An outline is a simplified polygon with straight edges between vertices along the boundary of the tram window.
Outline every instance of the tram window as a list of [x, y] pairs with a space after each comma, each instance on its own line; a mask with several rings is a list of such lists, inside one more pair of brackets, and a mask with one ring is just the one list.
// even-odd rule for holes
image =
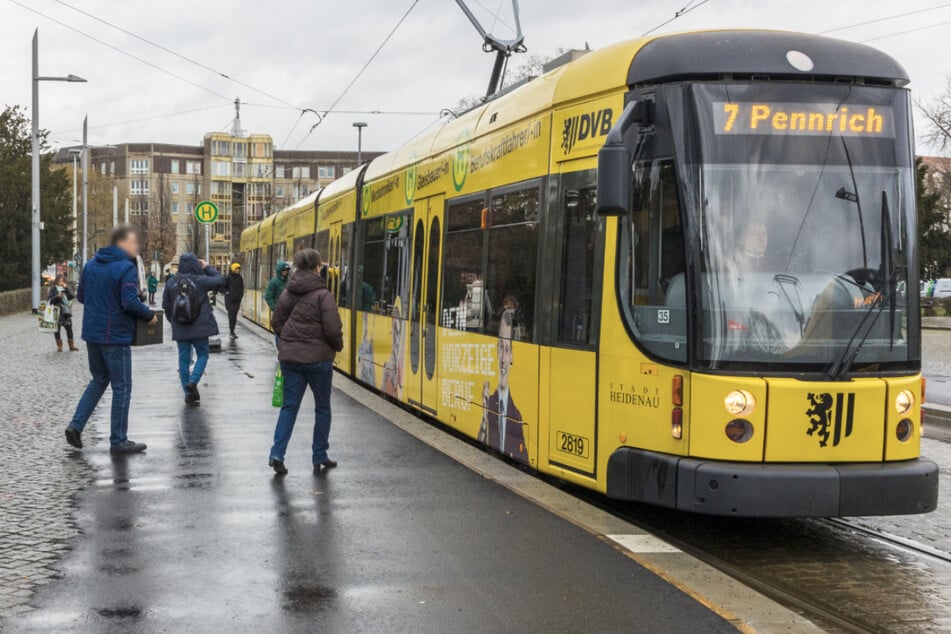
[[401, 214], [386, 217], [385, 226], [385, 263], [381, 297], [383, 304], [381, 310], [398, 317], [405, 317], [409, 297], [410, 245], [410, 223], [408, 214]]
[[366, 237], [363, 250], [363, 259], [361, 269], [360, 287], [357, 292], [357, 309], [364, 311], [372, 311], [376, 309], [379, 300], [384, 267], [384, 257], [385, 235], [383, 218], [375, 218], [366, 222]]
[[563, 206], [565, 217], [565, 229], [563, 246], [559, 325], [558, 338], [560, 342], [581, 345], [592, 343], [594, 329], [592, 323], [594, 295], [596, 291], [594, 281], [595, 257], [599, 225], [596, 207], [596, 191], [593, 174], [568, 174], [563, 177]]
[[486, 329], [487, 333], [497, 333], [503, 311], [510, 311], [514, 319], [513, 339], [531, 342], [533, 334], [534, 303], [539, 199], [540, 190], [538, 186], [491, 196], [490, 208], [490, 228], [488, 232], [488, 263], [485, 281], [485, 302], [489, 308]]
[[621, 277], [627, 279], [629, 287], [625, 289], [634, 319], [634, 329], [642, 345], [650, 351], [666, 358], [678, 361], [686, 361], [686, 305], [684, 233], [681, 221], [677, 184], [673, 162], [668, 160], [639, 164], [635, 170], [635, 188], [642, 206], [631, 214], [627, 239], [629, 251], [626, 256], [628, 271]]
[[409, 215], [404, 213], [371, 220], [367, 222], [367, 231], [363, 257], [363, 275], [359, 295], [359, 309], [364, 310], [374, 310], [388, 313], [398, 310], [403, 316], [408, 299], [410, 246], [409, 231]]
[[446, 222], [448, 230], [444, 252], [442, 316], [440, 323], [444, 327], [481, 332], [490, 309], [485, 301], [483, 282], [483, 232], [481, 226], [484, 207], [484, 198], [452, 204], [447, 207]]
[[247, 256], [246, 271], [244, 276], [249, 290], [257, 290], [257, 266], [259, 250], [253, 249], [248, 252]]
[[[293, 250], [295, 254], [299, 251], [312, 246], [313, 242], [312, 236], [302, 236], [293, 239]], [[322, 257], [325, 257], [325, 250], [321, 250], [319, 246], [317, 251], [320, 251]], [[319, 241], [319, 235], [318, 237], [318, 243]]]
[[[316, 233], [316, 248], [321, 257], [322, 262], [327, 262], [330, 254], [330, 235], [329, 228]], [[295, 239], [295, 252], [305, 247], [303, 240], [298, 248], [298, 241]]]
[[273, 258], [274, 245], [268, 245], [267, 247], [263, 247], [261, 251], [261, 259], [259, 268], [258, 289], [266, 289], [268, 281], [276, 274], [275, 269], [276, 263]]
[[339, 305], [344, 308], [351, 308], [351, 299], [349, 291], [351, 280], [350, 272], [351, 256], [351, 241], [354, 224], [349, 224], [342, 227], [340, 239], [340, 247], [338, 255], [338, 262], [334, 264], [338, 267], [340, 278], [340, 298]]

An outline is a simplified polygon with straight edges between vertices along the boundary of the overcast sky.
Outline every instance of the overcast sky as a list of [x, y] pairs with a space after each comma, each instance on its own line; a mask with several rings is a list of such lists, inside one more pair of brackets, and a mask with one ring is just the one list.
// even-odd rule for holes
[[[16, 0], [34, 9], [207, 89], [199, 88], [95, 42], [8, 0], [0, 0], [0, 104], [30, 104], [30, 42], [34, 28], [40, 28], [40, 73], [47, 76], [74, 73], [90, 80], [88, 84], [41, 83], [41, 123], [57, 146], [80, 140], [82, 116], [89, 113], [91, 144], [143, 141], [198, 144], [205, 132], [228, 128], [235, 96], [249, 103], [241, 110], [245, 130], [270, 134], [283, 148], [350, 149], [357, 145], [352, 121], [366, 121], [364, 148], [390, 150], [434, 122], [440, 109], [453, 106], [461, 97], [484, 92], [493, 59], [481, 51], [479, 38], [453, 0], [420, 0], [401, 27], [324, 123], [304, 139], [316, 117], [308, 112], [299, 120], [298, 110], [152, 47], [64, 6], [70, 4], [301, 108], [328, 109], [411, 4], [413, 0], [123, 0]], [[669, 18], [689, 0], [521, 0], [521, 20], [529, 52], [550, 55], [560, 47], [598, 47], [637, 36]], [[828, 0], [710, 0], [659, 32], [708, 28], [749, 27], [817, 32], [944, 4], [940, 1]], [[910, 73], [917, 99], [926, 99], [942, 89], [951, 70], [951, 5], [935, 10], [836, 32], [836, 37], [868, 42], [896, 57]], [[477, 14], [491, 24], [491, 12], [502, 4], [501, 22], [511, 24], [510, 0], [469, 0]], [[419, 115], [358, 114], [343, 111], [393, 111], [430, 113]], [[507, 28], [498, 22], [494, 30], [504, 37]]]

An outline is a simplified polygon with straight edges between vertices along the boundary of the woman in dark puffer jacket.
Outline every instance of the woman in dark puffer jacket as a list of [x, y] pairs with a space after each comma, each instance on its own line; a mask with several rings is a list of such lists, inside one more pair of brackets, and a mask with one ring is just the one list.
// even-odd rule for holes
[[322, 468], [333, 468], [338, 464], [328, 457], [331, 416], [330, 401], [334, 355], [343, 349], [342, 325], [334, 298], [320, 274], [321, 258], [315, 249], [304, 249], [296, 253], [294, 260], [295, 272], [290, 276], [286, 289], [280, 296], [272, 316], [272, 328], [280, 338], [279, 359], [284, 380], [284, 402], [277, 421], [269, 463], [276, 473], [282, 475], [287, 473], [284, 458], [302, 400], [308, 386], [313, 390], [315, 401], [315, 419], [312, 449], [312, 462], [315, 473]]

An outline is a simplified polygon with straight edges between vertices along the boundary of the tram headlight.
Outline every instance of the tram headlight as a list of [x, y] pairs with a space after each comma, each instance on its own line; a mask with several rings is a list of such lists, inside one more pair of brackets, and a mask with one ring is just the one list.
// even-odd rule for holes
[[748, 420], [736, 418], [730, 421], [725, 428], [725, 432], [728, 438], [732, 441], [741, 444], [747, 442], [752, 438], [754, 429], [752, 423]]
[[756, 401], [754, 396], [746, 390], [739, 389], [731, 392], [725, 397], [724, 404], [726, 409], [732, 416], [747, 416], [752, 413], [756, 406]]
[[896, 427], [896, 437], [901, 442], [906, 442], [913, 436], [913, 424], [910, 419], [904, 418], [899, 421]]
[[915, 403], [915, 399], [914, 395], [911, 391], [906, 389], [898, 393], [895, 399], [895, 407], [898, 414], [903, 415], [909, 412]]

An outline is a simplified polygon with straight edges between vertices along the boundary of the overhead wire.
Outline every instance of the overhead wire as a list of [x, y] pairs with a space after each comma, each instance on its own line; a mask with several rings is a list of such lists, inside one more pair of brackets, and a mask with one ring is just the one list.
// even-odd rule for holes
[[299, 148], [326, 117], [340, 102], [381, 51], [418, 4], [420, 0], [413, 0], [413, 2], [376, 49], [370, 57], [331, 105], [319, 117], [318, 121], [312, 126], [304, 137], [295, 147], [295, 149]]
[[895, 32], [867, 39], [861, 40], [862, 43], [866, 43], [917, 32], [946, 25], [951, 24], [951, 20], [950, 20], [897, 32]]
[[163, 73], [218, 97], [230, 101], [234, 99], [201, 84], [135, 55], [119, 47], [109, 43], [25, 4], [19, 0], [7, 0], [10, 2], [30, 12], [40, 16], [71, 31], [89, 39], [101, 45]]
[[690, 2], [679, 10], [675, 12], [673, 16], [650, 29], [642, 34], [642, 36], [648, 35], [669, 24], [674, 21], [709, 2], [709, 0], [691, 0]]
[[[487, 13], [493, 16], [494, 21], [499, 23], [505, 27], [514, 34], [517, 33], [517, 29], [504, 20], [503, 21], [499, 15], [501, 8], [503, 0], [500, 0], [500, 4], [497, 10], [494, 12], [479, 0], [473, 0], [473, 2]], [[491, 32], [492, 28], [488, 30]], [[494, 22], [493, 26], [494, 29]]]
[[816, 34], [827, 34], [883, 22], [891, 20], [932, 11], [944, 8], [951, 7], [951, 3], [944, 4], [905, 12], [883, 17], [821, 31]]
[[301, 107], [267, 91], [256, 87], [190, 57], [176, 51], [125, 28], [62, 0], [52, 0], [55, 2], [87, 17], [156, 48], [177, 58], [259, 94], [297, 110], [301, 110]]
[[[101, 129], [160, 119], [173, 117], [203, 111], [222, 108], [231, 106], [228, 104], [216, 104], [218, 105], [207, 106], [167, 113], [153, 115], [132, 119], [88, 126], [88, 129]], [[64, 132], [74, 132], [82, 129], [81, 128], [65, 129]]]
[[[344, 110], [338, 109], [334, 111], [338, 114], [357, 114], [380, 115], [394, 115], [417, 116], [433, 116], [441, 114], [436, 111], [389, 110]], [[276, 105], [241, 101], [242, 106], [275, 109], [289, 109], [288, 107]]]

